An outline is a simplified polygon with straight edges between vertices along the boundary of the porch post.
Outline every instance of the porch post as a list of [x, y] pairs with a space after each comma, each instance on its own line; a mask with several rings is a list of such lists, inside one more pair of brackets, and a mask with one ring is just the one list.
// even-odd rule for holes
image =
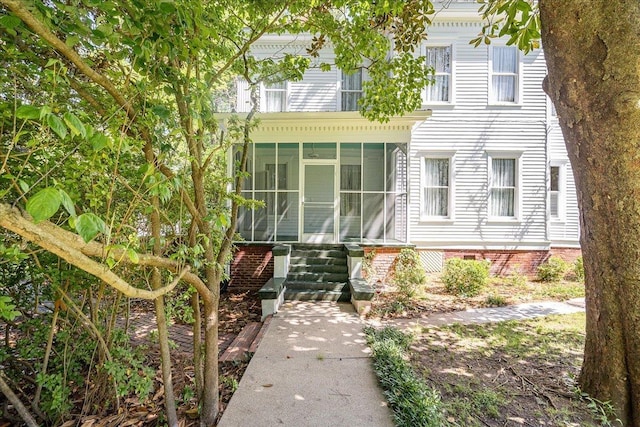
[[344, 246], [346, 247], [348, 253], [347, 258], [348, 270], [350, 279], [362, 279], [362, 262], [364, 255], [364, 249], [358, 245], [354, 244], [348, 244]]
[[278, 245], [273, 247], [272, 252], [274, 259], [274, 278], [286, 278], [289, 270], [290, 259], [291, 245]]

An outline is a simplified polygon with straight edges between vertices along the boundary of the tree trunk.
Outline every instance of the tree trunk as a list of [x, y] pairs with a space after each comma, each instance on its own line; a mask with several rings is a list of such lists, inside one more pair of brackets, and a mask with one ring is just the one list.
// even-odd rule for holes
[[543, 43], [548, 66], [548, 77], [544, 87], [555, 104], [574, 173], [581, 216], [581, 242], [585, 267], [587, 319], [585, 353], [580, 382], [583, 391], [600, 400], [612, 402], [620, 419], [628, 426], [640, 426], [640, 122], [640, 3], [636, 0], [540, 0]]
[[201, 426], [206, 427], [213, 426], [216, 420], [219, 410], [218, 361], [218, 298], [213, 298], [210, 300], [203, 300], [205, 324], [205, 344], [203, 393], [202, 398]]

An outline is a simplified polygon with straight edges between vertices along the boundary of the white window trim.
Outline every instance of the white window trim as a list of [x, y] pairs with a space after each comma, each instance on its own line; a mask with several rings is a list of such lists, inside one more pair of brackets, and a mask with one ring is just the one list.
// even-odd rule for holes
[[548, 121], [555, 120], [557, 121], [558, 117], [557, 116], [557, 111], [556, 113], [552, 100], [548, 97], [550, 96], [546, 96], [547, 105], [547, 119]]
[[[455, 219], [455, 199], [456, 155], [456, 151], [421, 151], [417, 153], [420, 160], [420, 208], [420, 222], [436, 222], [440, 223], [447, 222], [453, 222]], [[430, 216], [425, 214], [424, 210], [425, 202], [424, 198], [425, 178], [426, 171], [425, 162], [426, 158], [439, 159], [449, 159], [449, 187], [448, 210], [449, 215], [445, 216]]]
[[[337, 72], [336, 93], [337, 93], [336, 106], [336, 111], [359, 111], [357, 110], [342, 110], [342, 94], [343, 93], [342, 86], [342, 78], [344, 71], [338, 68]], [[359, 92], [364, 96], [364, 83], [367, 79], [367, 74], [363, 66], [361, 69], [362, 76], [361, 85], [362, 89], [360, 91], [350, 90], [345, 90], [344, 92], [349, 93], [354, 93]]]
[[[548, 177], [548, 182], [547, 186], [549, 194], [547, 198], [548, 206], [548, 217], [551, 223], [562, 223], [566, 222], [566, 212], [567, 172], [567, 160], [552, 160], [549, 162]], [[550, 168], [553, 167], [559, 167], [558, 192], [558, 216], [556, 217], [551, 216], [551, 209], [550, 211], [551, 203], [550, 199], [551, 189], [551, 179]]]
[[260, 85], [260, 112], [269, 112], [267, 109], [266, 97], [266, 93], [269, 91], [277, 92], [278, 91], [283, 91], [285, 94], [285, 103], [282, 112], [288, 111], [289, 107], [290, 84], [289, 81], [285, 81], [285, 86], [284, 90], [268, 90], [263, 82]]
[[[498, 44], [488, 46], [489, 51], [488, 54], [488, 104], [496, 106], [521, 106], [523, 99], [522, 89], [523, 87], [523, 72], [522, 55], [520, 51], [517, 47]], [[507, 47], [515, 49], [517, 57], [516, 56], [517, 67], [516, 71], [517, 75], [516, 79], [515, 98], [514, 102], [507, 102], [493, 101], [493, 80], [492, 78], [494, 74], [493, 69], [493, 56], [495, 47]]]
[[[522, 164], [523, 150], [487, 150], [487, 181], [488, 185], [487, 190], [487, 218], [488, 222], [520, 222], [522, 211]], [[515, 172], [516, 184], [514, 199], [514, 217], [494, 216], [490, 215], [491, 210], [491, 191], [493, 187], [492, 182], [492, 165], [493, 159], [514, 159], [516, 168]]]
[[428, 48], [442, 48], [449, 47], [451, 50], [451, 57], [449, 85], [449, 101], [436, 101], [428, 100], [428, 91], [429, 85], [422, 90], [422, 101], [423, 105], [451, 105], [455, 104], [456, 98], [456, 92], [455, 90], [456, 86], [455, 82], [456, 78], [456, 50], [455, 45], [444, 43], [436, 43], [432, 44], [426, 44], [421, 47], [421, 55], [426, 64], [426, 52]]

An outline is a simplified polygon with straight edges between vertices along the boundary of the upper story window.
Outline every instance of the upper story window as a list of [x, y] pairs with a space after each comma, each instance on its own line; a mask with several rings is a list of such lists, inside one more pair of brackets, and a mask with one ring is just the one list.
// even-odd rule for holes
[[432, 68], [434, 73], [431, 83], [426, 87], [425, 102], [429, 103], [438, 102], [452, 102], [452, 86], [453, 81], [452, 70], [452, 50], [451, 46], [440, 46], [438, 47], [426, 47], [425, 54], [426, 66]]
[[520, 77], [519, 54], [516, 47], [510, 46], [491, 46], [490, 69], [490, 89], [489, 98], [491, 103], [518, 103], [520, 100], [519, 91], [520, 93]]
[[287, 110], [287, 81], [280, 82], [265, 84], [263, 86], [263, 105], [262, 112], [282, 112]]
[[340, 90], [341, 94], [341, 111], [357, 111], [359, 108], [358, 102], [363, 93], [362, 87], [363, 75], [361, 68], [350, 74], [348, 74], [343, 71], [342, 73]]

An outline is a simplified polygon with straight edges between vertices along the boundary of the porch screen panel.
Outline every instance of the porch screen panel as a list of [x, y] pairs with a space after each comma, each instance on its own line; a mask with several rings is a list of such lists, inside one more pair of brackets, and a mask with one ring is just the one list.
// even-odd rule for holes
[[[253, 240], [252, 231], [253, 227], [252, 214], [253, 214], [252, 210], [244, 207], [240, 207], [238, 213], [238, 223], [237, 228], [239, 233], [243, 239], [249, 241]], [[248, 192], [243, 192], [242, 195], [245, 199], [252, 199], [252, 193]]]
[[259, 241], [273, 241], [275, 236], [275, 205], [272, 198], [267, 196], [271, 193], [261, 192], [255, 192], [255, 199], [263, 201], [265, 203], [264, 207], [255, 209], [254, 212], [254, 240]]
[[363, 237], [367, 239], [374, 239], [379, 240], [384, 238], [384, 193], [365, 193], [363, 196]]
[[304, 206], [304, 212], [303, 233], [323, 233], [330, 234], [334, 232], [334, 197], [335, 169], [333, 165], [306, 165], [304, 169], [305, 173]]
[[288, 192], [277, 192], [278, 205], [281, 210], [277, 213], [276, 234], [277, 241], [297, 241], [299, 236], [298, 231], [299, 197], [298, 193]]
[[407, 200], [407, 193], [402, 194], [387, 194], [385, 207], [386, 213], [386, 221], [385, 228], [387, 241], [391, 240], [406, 241], [407, 237], [407, 229], [408, 225], [407, 220], [407, 211], [408, 207]]
[[[246, 168], [245, 170], [249, 173], [247, 177], [243, 179], [242, 186], [243, 191], [249, 190], [253, 190], [253, 145], [249, 145], [248, 150]], [[234, 170], [238, 172], [241, 164], [242, 156], [242, 151], [243, 147], [240, 145], [234, 146], [234, 154], [233, 158], [234, 164]]]
[[365, 143], [363, 146], [363, 185], [364, 191], [384, 191], [384, 143]]

